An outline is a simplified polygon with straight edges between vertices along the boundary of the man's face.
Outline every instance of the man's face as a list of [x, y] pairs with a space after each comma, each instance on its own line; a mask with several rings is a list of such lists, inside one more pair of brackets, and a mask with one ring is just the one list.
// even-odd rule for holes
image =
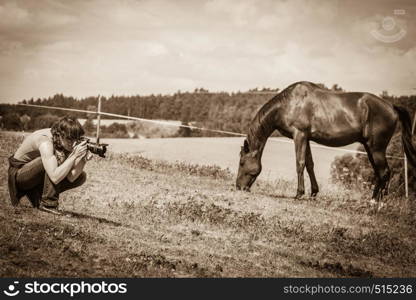
[[71, 152], [76, 144], [77, 143], [77, 139], [75, 139], [67, 137], [61, 137], [61, 143], [63, 147], [66, 151]]

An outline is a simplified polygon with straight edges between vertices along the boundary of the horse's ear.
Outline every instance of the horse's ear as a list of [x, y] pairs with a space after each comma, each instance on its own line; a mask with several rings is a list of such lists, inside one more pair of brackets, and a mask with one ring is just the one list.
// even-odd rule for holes
[[249, 151], [249, 147], [247, 139], [246, 140], [245, 138], [244, 143], [243, 149], [245, 153], [248, 153]]

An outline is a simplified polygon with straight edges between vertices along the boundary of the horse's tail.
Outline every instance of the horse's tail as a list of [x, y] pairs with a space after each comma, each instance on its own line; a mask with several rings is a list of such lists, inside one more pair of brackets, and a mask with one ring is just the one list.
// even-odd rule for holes
[[413, 167], [416, 167], [416, 152], [415, 148], [412, 143], [411, 120], [410, 116], [408, 112], [405, 108], [397, 106], [394, 105], [394, 108], [396, 112], [397, 112], [402, 125], [402, 141], [406, 155]]

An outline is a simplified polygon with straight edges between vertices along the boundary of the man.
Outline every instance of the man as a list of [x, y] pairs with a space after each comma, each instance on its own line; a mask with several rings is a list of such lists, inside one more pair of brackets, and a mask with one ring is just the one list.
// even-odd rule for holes
[[82, 126], [77, 120], [68, 117], [64, 117], [59, 120], [50, 128], [38, 130], [27, 136], [14, 154], [9, 159], [9, 170], [8, 183], [10, 196], [12, 205], [17, 206], [21, 197], [26, 195], [29, 199], [34, 207], [47, 212], [59, 214], [58, 207], [59, 194], [64, 191], [80, 186], [86, 181], [86, 175], [83, 169], [87, 160], [87, 148], [86, 141], [79, 142], [84, 133]]

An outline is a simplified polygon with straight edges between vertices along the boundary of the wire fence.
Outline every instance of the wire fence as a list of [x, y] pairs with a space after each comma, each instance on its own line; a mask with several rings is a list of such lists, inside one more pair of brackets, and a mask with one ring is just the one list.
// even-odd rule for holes
[[[221, 130], [213, 129], [182, 124], [173, 124], [169, 122], [136, 117], [122, 115], [118, 114], [103, 112], [99, 110], [98, 111], [94, 111], [75, 109], [58, 107], [52, 106], [48, 106], [29, 104], [17, 104], [23, 106], [40, 108], [58, 110], [76, 112], [82, 113], [93, 114], [99, 116], [104, 116], [115, 117], [135, 121], [146, 122], [166, 126], [179, 127], [211, 132], [216, 133], [229, 135], [233, 136], [246, 137], [246, 134], [230, 131]], [[356, 154], [367, 155], [367, 153], [363, 151], [354, 150], [338, 148], [312, 144], [311, 147], [313, 148], [328, 149], [326, 150], [337, 151], [347, 153], [352, 153]], [[286, 139], [288, 140], [271, 138], [270, 140], [274, 142], [293, 143], [293, 140]], [[394, 159], [398, 159], [402, 160], [405, 159], [404, 157], [388, 155], [386, 157]], [[97, 126], [97, 132], [99, 127]]]
[[[66, 111], [84, 113], [89, 114], [93, 114], [97, 115], [97, 142], [99, 141], [100, 125], [100, 120], [101, 116], [106, 116], [143, 122], [147, 122], [156, 124], [164, 126], [170, 126], [186, 128], [223, 134], [234, 136], [242, 137], [246, 137], [246, 134], [241, 133], [237, 132], [213, 129], [182, 124], [173, 124], [169, 122], [136, 117], [128, 116], [123, 115], [119, 114], [110, 113], [101, 111], [101, 97], [98, 97], [98, 111], [83, 110], [51, 106], [47, 106], [30, 104], [17, 104], [23, 106]], [[318, 148], [347, 153], [351, 153], [363, 155], [367, 155], [367, 153], [363, 151], [354, 150], [330, 147], [319, 145], [312, 144], [310, 148]], [[389, 155], [385, 157], [395, 159], [404, 160], [405, 171], [404, 169], [405, 176], [406, 198], [408, 198], [408, 176], [407, 157], [394, 156]], [[288, 139], [278, 139], [272, 138], [268, 139], [274, 142], [293, 143], [293, 141]], [[416, 115], [415, 113], [412, 129], [412, 134], [415, 127]], [[274, 91], [269, 93], [274, 94]], [[258, 93], [264, 93], [263, 91]], [[4, 155], [0, 155], [2, 157]]]

